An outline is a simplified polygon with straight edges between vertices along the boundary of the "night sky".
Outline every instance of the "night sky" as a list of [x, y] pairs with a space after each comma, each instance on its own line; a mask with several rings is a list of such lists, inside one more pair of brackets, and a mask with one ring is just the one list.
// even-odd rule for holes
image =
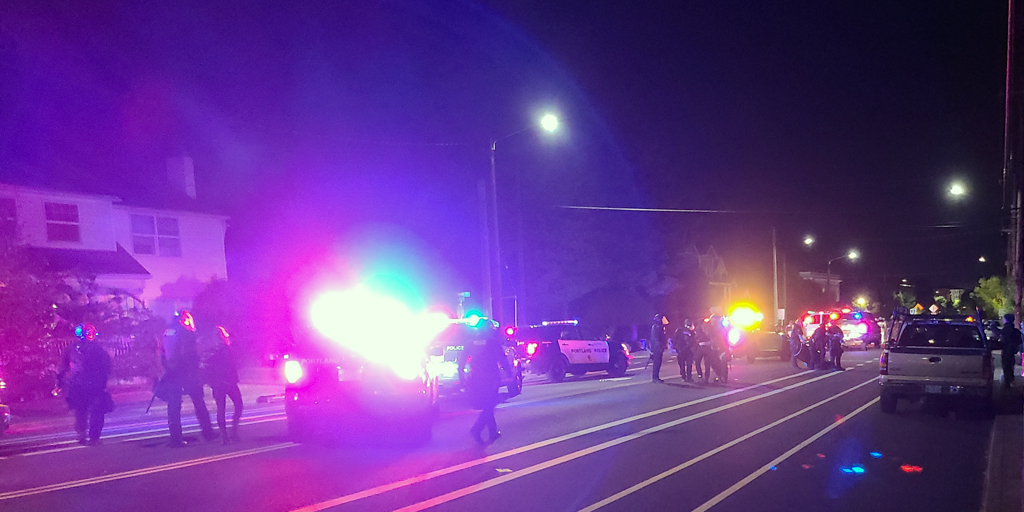
[[[665, 254], [690, 244], [717, 247], [742, 288], [761, 298], [770, 284], [770, 236], [774, 226], [791, 270], [824, 270], [825, 262], [855, 246], [864, 256], [857, 265], [837, 264], [854, 294], [902, 277], [932, 286], [970, 286], [979, 276], [1002, 272], [1003, 242], [999, 232], [1005, 57], [1005, 2], [742, 1], [638, 3], [569, 1], [339, 2], [20, 2], [0, 2], [0, 181], [142, 198], [164, 188], [163, 158], [186, 153], [195, 160], [199, 197], [207, 207], [230, 215], [229, 272], [240, 279], [263, 280], [310, 271], [301, 266], [329, 254], [352, 256], [380, 247], [393, 258], [417, 261], [424, 286], [440, 298], [478, 285], [480, 267], [478, 181], [488, 175], [488, 141], [527, 127], [545, 110], [560, 113], [566, 129], [551, 139], [529, 131], [498, 143], [503, 235], [512, 248], [518, 241], [513, 212], [522, 211], [526, 256], [583, 240], [608, 260], [590, 270], [623, 282], [657, 267]], [[741, 214], [594, 213], [565, 211], [563, 205], [741, 210]], [[953, 204], [944, 192], [954, 178], [968, 185], [968, 197]], [[807, 232], [820, 242], [809, 251], [799, 242]], [[566, 230], [599, 231], [596, 240]]]

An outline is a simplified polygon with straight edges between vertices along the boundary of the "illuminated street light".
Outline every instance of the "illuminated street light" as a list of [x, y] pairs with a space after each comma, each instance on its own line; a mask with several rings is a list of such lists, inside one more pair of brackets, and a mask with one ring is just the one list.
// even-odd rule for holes
[[984, 263], [987, 261], [984, 255], [983, 255], [978, 258], [978, 260], [979, 262]]
[[548, 132], [552, 132], [556, 131], [559, 127], [560, 123], [558, 117], [553, 114], [549, 113], [540, 118], [540, 125], [542, 129]]
[[862, 308], [866, 306], [867, 302], [867, 300], [865, 297], [861, 296], [856, 299], [855, 302], [858, 306]]
[[803, 240], [804, 245], [809, 247], [813, 245], [815, 241], [815, 239], [810, 235], [806, 235]]
[[860, 255], [858, 251], [854, 249], [850, 249], [845, 255], [830, 259], [827, 263], [827, 278], [825, 292], [830, 294], [831, 282], [831, 264], [836, 261], [846, 258], [852, 261], [859, 259]]
[[956, 199], [962, 198], [966, 193], [966, 188], [962, 183], [958, 182], [953, 182], [948, 190], [949, 195], [953, 198]]
[[851, 260], [857, 260], [860, 256], [858, 251], [854, 250], [850, 250], [847, 255], [847, 257]]

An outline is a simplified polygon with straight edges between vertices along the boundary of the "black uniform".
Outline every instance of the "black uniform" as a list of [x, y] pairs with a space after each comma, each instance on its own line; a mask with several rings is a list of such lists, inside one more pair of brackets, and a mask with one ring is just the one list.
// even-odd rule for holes
[[[206, 381], [210, 386], [217, 406], [217, 421], [220, 432], [225, 444], [231, 441], [239, 441], [238, 426], [243, 409], [243, 402], [238, 385], [239, 379], [237, 369], [231, 347], [223, 343], [218, 343], [212, 354], [207, 358], [204, 369]], [[226, 398], [231, 398], [233, 406], [232, 428], [230, 436], [226, 428]]]
[[161, 382], [161, 397], [168, 402], [168, 423], [171, 446], [179, 446], [183, 444], [181, 420], [181, 407], [183, 395], [188, 395], [192, 402], [195, 413], [201, 427], [204, 438], [211, 440], [217, 437], [212, 428], [210, 416], [205, 404], [202, 378], [200, 370], [200, 361], [195, 334], [179, 324], [166, 332], [164, 337], [163, 356], [165, 375]]
[[648, 341], [649, 348], [651, 352], [651, 360], [653, 364], [652, 375], [652, 382], [664, 382], [660, 377], [660, 371], [664, 352], [667, 348], [667, 344], [665, 328], [659, 315], [655, 318], [655, 322], [652, 326], [650, 338]]
[[1015, 354], [1020, 350], [1022, 341], [1022, 333], [1014, 326], [1013, 319], [1011, 318], [1003, 324], [1000, 334], [1000, 340], [1002, 345], [1001, 362], [1004, 375], [1004, 379], [1003, 383], [1006, 388], [1012, 385], [1014, 381]]
[[811, 347], [811, 361], [810, 368], [816, 370], [825, 369], [824, 353], [827, 345], [827, 329], [825, 325], [820, 325], [811, 336], [810, 349]]
[[461, 378], [468, 363], [470, 375], [465, 379], [467, 392], [472, 406], [481, 411], [470, 431], [476, 441], [480, 444], [485, 444], [480, 435], [486, 427], [489, 431], [489, 441], [494, 442], [500, 435], [494, 414], [494, 410], [499, 401], [499, 389], [501, 382], [501, 370], [511, 377], [511, 372], [497, 331], [487, 332], [485, 336], [467, 343], [458, 360], [458, 370]]
[[677, 353], [677, 363], [679, 367], [681, 376], [685, 382], [692, 382], [692, 370], [694, 354], [693, 349], [696, 343], [696, 339], [694, 333], [688, 329], [684, 328], [678, 328], [674, 334], [672, 340]]
[[837, 325], [833, 324], [829, 328], [827, 332], [828, 336], [829, 350], [831, 357], [831, 366], [836, 370], [843, 370], [841, 363], [841, 358], [844, 351], [842, 344], [843, 338], [844, 336], [842, 330]]
[[802, 327], [798, 322], [794, 322], [790, 330], [789, 341], [791, 353], [791, 360], [794, 368], [799, 368], [798, 361], [800, 352], [803, 348]]
[[59, 378], [67, 393], [67, 401], [75, 416], [75, 428], [80, 443], [87, 443], [87, 425], [88, 427], [88, 442], [94, 444], [99, 441], [104, 423], [104, 416], [112, 407], [112, 402], [105, 389], [111, 370], [111, 359], [108, 353], [94, 341], [83, 340], [65, 350], [62, 360], [62, 369]]

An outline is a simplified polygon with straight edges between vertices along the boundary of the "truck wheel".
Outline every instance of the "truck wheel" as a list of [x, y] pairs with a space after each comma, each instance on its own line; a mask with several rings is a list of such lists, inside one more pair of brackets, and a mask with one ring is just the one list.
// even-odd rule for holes
[[628, 361], [624, 355], [620, 353], [613, 353], [609, 362], [608, 373], [610, 377], [621, 377], [625, 375], [628, 369]]
[[307, 422], [299, 418], [295, 415], [288, 415], [287, 420], [288, 436], [292, 442], [302, 442], [307, 440], [310, 436], [310, 428]]
[[568, 368], [568, 362], [563, 355], [559, 354], [552, 362], [548, 370], [547, 375], [550, 382], [560, 382], [564, 381]]
[[890, 393], [882, 392], [880, 396], [880, 404], [882, 412], [888, 414], [892, 414], [896, 412], [898, 400], [896, 396]]
[[522, 393], [523, 383], [524, 376], [521, 370], [514, 375], [513, 382], [506, 386], [507, 391], [510, 398], [517, 396]]

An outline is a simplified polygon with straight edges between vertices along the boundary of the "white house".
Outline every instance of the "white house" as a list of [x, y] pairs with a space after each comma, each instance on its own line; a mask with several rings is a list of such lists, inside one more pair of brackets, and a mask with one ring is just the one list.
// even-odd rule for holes
[[137, 296], [158, 314], [170, 314], [174, 309], [188, 306], [196, 294], [210, 279], [227, 279], [224, 242], [228, 217], [202, 212], [197, 208], [192, 159], [185, 157], [168, 159], [168, 174], [172, 199], [152, 206], [137, 205], [114, 196], [90, 195], [0, 183], [0, 230], [17, 233], [33, 255], [44, 260], [49, 267], [55, 270], [95, 276], [100, 286], [123, 289]]

